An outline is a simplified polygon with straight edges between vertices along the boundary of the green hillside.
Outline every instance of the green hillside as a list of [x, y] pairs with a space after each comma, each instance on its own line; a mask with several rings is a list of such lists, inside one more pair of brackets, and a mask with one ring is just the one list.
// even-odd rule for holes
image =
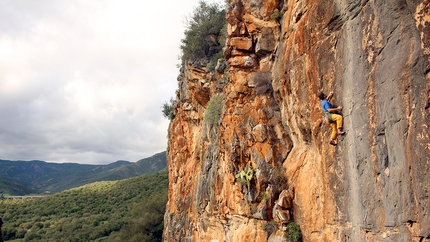
[[18, 195], [22, 195], [29, 194], [37, 192], [36, 191], [30, 188], [28, 185], [16, 180], [10, 179], [6, 179], [0, 178], [0, 196], [3, 195], [9, 194]]
[[4, 219], [3, 231], [6, 241], [161, 241], [163, 226], [163, 219], [167, 197], [168, 176], [166, 171], [149, 175], [144, 175], [123, 180], [99, 182], [68, 190], [42, 198], [38, 198], [18, 200], [0, 200], [0, 216]]
[[[162, 171], [167, 169], [166, 160], [166, 152], [161, 152], [150, 157], [142, 159], [136, 162], [119, 161], [106, 165], [88, 165], [72, 163], [52, 163], [41, 161], [18, 161], [0, 160], [0, 177], [4, 180], [14, 180], [29, 186], [27, 190], [43, 193], [47, 191], [53, 193], [80, 186], [98, 181], [117, 180], [134, 177], [144, 174], [150, 174]], [[3, 190], [23, 190], [23, 189], [4, 186]], [[10, 193], [13, 195], [24, 195], [29, 193]]]

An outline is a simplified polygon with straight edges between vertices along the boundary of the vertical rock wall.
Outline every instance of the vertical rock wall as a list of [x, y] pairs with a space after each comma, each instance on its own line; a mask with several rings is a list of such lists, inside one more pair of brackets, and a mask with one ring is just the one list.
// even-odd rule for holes
[[[286, 241], [284, 225], [293, 220], [300, 226], [304, 241], [422, 241], [430, 238], [429, 194], [430, 176], [430, 140], [429, 136], [430, 108], [430, 0], [396, 0], [387, 2], [366, 0], [336, 0], [332, 1], [312, 0], [232, 0], [227, 7], [228, 37], [224, 53], [230, 68], [224, 73], [207, 73], [203, 64], [187, 63], [178, 78], [179, 86], [176, 101], [176, 116], [169, 128], [168, 166], [169, 170], [169, 200], [166, 211], [164, 241]], [[339, 145], [335, 147], [328, 145], [330, 129], [320, 122], [321, 108], [316, 93], [335, 91], [334, 103], [343, 106], [344, 125], [347, 135], [339, 138]], [[252, 169], [251, 179], [239, 181], [235, 176]]]

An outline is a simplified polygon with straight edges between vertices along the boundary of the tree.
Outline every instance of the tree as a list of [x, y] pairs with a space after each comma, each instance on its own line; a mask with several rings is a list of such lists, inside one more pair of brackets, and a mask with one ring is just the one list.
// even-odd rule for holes
[[172, 97], [170, 100], [170, 103], [166, 102], [163, 104], [162, 109], [163, 116], [169, 119], [169, 120], [173, 120], [175, 116], [174, 101]]
[[211, 57], [221, 51], [224, 43], [220, 44], [219, 39], [222, 35], [222, 30], [226, 25], [225, 11], [221, 5], [217, 3], [209, 4], [201, 0], [198, 7], [194, 9], [193, 14], [187, 21], [187, 28], [184, 32], [185, 38], [181, 40], [182, 60], [182, 64], [189, 60], [194, 58]]

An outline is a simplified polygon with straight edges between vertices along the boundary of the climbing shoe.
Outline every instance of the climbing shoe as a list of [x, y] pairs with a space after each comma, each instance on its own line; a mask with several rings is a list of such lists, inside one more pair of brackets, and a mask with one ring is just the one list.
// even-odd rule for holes
[[330, 143], [330, 145], [337, 146], [337, 143], [333, 140], [331, 140]]

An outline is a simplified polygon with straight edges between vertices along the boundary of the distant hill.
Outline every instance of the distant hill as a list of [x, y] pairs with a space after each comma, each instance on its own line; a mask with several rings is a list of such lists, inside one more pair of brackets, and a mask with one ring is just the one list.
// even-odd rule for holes
[[144, 174], [150, 174], [167, 169], [166, 162], [166, 152], [161, 152], [150, 157], [142, 159], [134, 163], [126, 161], [119, 161], [106, 165], [91, 165], [72, 163], [51, 163], [37, 160], [29, 161], [20, 161], [0, 160], [0, 192], [7, 193], [14, 195], [23, 195], [36, 192], [56, 192], [98, 181], [118, 180], [138, 176]]
[[18, 195], [31, 194], [37, 192], [33, 189], [31, 189], [29, 185], [16, 180], [0, 178], [0, 196], [3, 195], [9, 194]]

